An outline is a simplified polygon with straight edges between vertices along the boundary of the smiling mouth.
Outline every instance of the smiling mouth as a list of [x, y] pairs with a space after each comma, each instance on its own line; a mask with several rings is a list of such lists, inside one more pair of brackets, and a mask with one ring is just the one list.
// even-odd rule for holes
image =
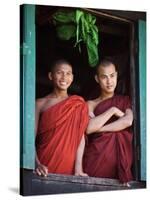
[[67, 82], [62, 81], [61, 83], [60, 81], [60, 85], [64, 86], [68, 85]]
[[109, 89], [113, 88], [113, 86], [107, 86], [108, 90]]

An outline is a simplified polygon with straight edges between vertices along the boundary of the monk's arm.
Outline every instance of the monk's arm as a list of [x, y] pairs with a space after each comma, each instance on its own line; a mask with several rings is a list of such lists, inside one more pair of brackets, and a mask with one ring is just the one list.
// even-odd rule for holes
[[112, 107], [108, 109], [108, 110], [101, 114], [95, 117], [91, 118], [87, 127], [86, 132], [87, 134], [91, 134], [96, 132], [100, 132], [99, 131], [110, 118], [114, 115], [118, 117], [120, 117], [124, 116], [124, 113], [122, 111], [115, 107]]
[[111, 123], [103, 126], [103, 127], [98, 130], [101, 132], [112, 132], [124, 130], [126, 128], [130, 127], [132, 125], [133, 119], [133, 113], [131, 109], [126, 109], [125, 115], [114, 122]]
[[[37, 100], [36, 104], [35, 113], [35, 138], [37, 134], [37, 132], [39, 119], [41, 106], [39, 101]], [[36, 161], [36, 165], [40, 164], [40, 162], [38, 158], [36, 151], [35, 153], [36, 159], [35, 157]]]
[[[35, 171], [40, 177], [40, 175], [47, 176], [48, 172], [48, 171], [47, 167], [41, 164], [38, 158], [37, 152], [35, 150], [35, 166], [36, 164], [35, 169], [36, 167]], [[35, 117], [35, 138], [37, 134], [38, 125], [40, 114], [42, 103], [43, 102], [38, 101], [36, 102]]]
[[85, 136], [83, 135], [77, 150], [75, 164], [75, 175], [80, 176], [86, 176], [88, 175], [83, 172], [82, 160], [85, 146]]

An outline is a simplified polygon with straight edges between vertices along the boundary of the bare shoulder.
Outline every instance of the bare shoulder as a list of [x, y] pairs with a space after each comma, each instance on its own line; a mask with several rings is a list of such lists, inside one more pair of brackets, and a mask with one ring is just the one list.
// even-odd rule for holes
[[44, 98], [38, 98], [36, 101], [36, 108], [39, 109], [40, 109], [45, 105], [47, 101], [47, 97], [42, 97]]
[[88, 100], [87, 102], [88, 106], [92, 106], [94, 104], [94, 100]]
[[95, 107], [96, 101], [94, 100], [96, 99], [87, 101], [88, 106], [89, 110], [89, 112], [93, 112]]
[[98, 98], [91, 100], [87, 101], [87, 104], [90, 106], [94, 106], [99, 102], [99, 98]]

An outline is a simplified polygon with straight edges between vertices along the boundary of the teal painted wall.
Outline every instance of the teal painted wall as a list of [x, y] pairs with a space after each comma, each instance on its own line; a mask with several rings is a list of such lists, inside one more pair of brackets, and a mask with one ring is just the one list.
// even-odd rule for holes
[[139, 85], [140, 103], [140, 132], [141, 158], [141, 180], [146, 180], [146, 22], [141, 20], [139, 20], [139, 58]]
[[22, 120], [20, 129], [21, 135], [20, 137], [21, 141], [21, 156], [20, 154], [21, 167], [31, 169], [33, 169], [35, 164], [35, 143], [34, 145], [35, 137], [34, 131], [35, 117], [35, 6], [33, 5], [23, 5], [23, 10], [22, 8], [23, 14], [23, 32], [23, 44], [21, 44], [21, 48], [22, 60], [20, 67], [21, 77], [22, 77], [21, 84], [22, 88], [21, 89], [21, 120]]

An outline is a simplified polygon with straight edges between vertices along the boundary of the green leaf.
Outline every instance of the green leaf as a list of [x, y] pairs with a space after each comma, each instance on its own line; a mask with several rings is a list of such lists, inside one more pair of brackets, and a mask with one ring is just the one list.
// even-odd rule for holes
[[90, 23], [86, 20], [84, 19], [85, 32], [88, 34], [90, 31]]
[[87, 34], [84, 23], [85, 20], [83, 15], [81, 18], [81, 29], [83, 41], [86, 42], [86, 38]]
[[99, 42], [99, 41], [97, 29], [95, 28], [98, 28], [94, 25], [93, 24], [91, 31], [93, 41], [97, 46]]
[[63, 40], [68, 40], [74, 37], [75, 37], [76, 29], [77, 28], [73, 25], [63, 25], [59, 26], [56, 28], [57, 32], [59, 38]]
[[84, 15], [83, 11], [77, 10], [76, 11], [76, 23], [79, 24], [80, 19], [82, 15]]
[[95, 16], [94, 18], [93, 16], [92, 23], [93, 24], [95, 24], [96, 20]]
[[57, 24], [57, 22], [60, 23], [66, 23], [75, 22], [75, 12], [69, 12], [63, 11], [60, 11], [56, 12], [53, 16], [53, 18]]
[[[81, 37], [80, 39], [81, 35], [80, 26], [81, 16], [83, 16], [83, 12], [79, 10], [76, 10], [76, 25], [77, 23], [76, 32], [76, 44], [80, 43], [78, 42], [81, 41]], [[80, 48], [79, 51], [81, 50]]]
[[87, 45], [88, 59], [90, 66], [95, 67], [98, 62], [99, 58], [97, 45], [92, 42], [92, 40], [91, 36], [88, 36], [87, 41]]

